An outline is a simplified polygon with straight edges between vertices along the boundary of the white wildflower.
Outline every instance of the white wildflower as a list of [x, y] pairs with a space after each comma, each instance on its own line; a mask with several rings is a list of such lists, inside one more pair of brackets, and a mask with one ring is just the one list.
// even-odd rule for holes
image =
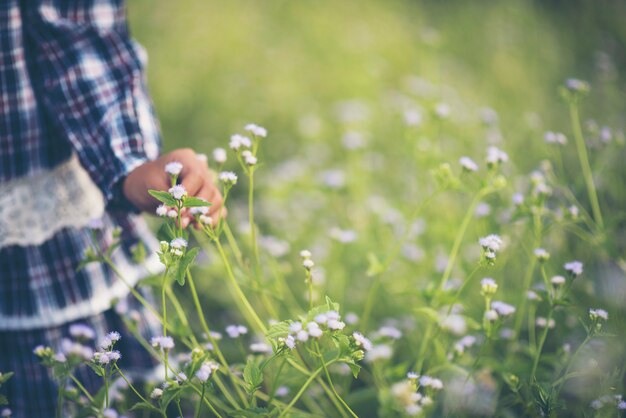
[[258, 125], [252, 123], [245, 125], [244, 130], [252, 134], [257, 137], [264, 138], [267, 136], [267, 130], [264, 128]]
[[485, 278], [481, 280], [481, 294], [484, 296], [489, 296], [493, 295], [497, 292], [498, 286], [494, 279], [490, 278]]
[[94, 339], [96, 335], [94, 329], [89, 326], [85, 324], [74, 324], [69, 327], [69, 334], [74, 338], [81, 339], [90, 340]]
[[154, 388], [150, 395], [151, 398], [153, 399], [157, 399], [161, 398], [163, 394], [163, 390], [159, 388]]
[[158, 336], [156, 337], [152, 337], [150, 341], [152, 346], [156, 348], [160, 348], [164, 350], [174, 349], [174, 341], [172, 337], [166, 336]]
[[608, 319], [608, 313], [606, 310], [602, 309], [590, 309], [589, 311], [589, 315], [592, 320], [596, 320], [601, 319], [607, 321]]
[[557, 276], [553, 276], [550, 280], [551, 283], [555, 286], [560, 286], [564, 284], [565, 284], [566, 280], [565, 277], [558, 275]]
[[248, 328], [242, 325], [230, 325], [225, 328], [226, 332], [230, 338], [237, 338], [242, 335], [244, 335], [248, 333]]
[[212, 155], [215, 162], [219, 164], [224, 164], [227, 160], [227, 154], [225, 149], [221, 148], [216, 148], [215, 150], [214, 148]]
[[459, 162], [462, 167], [465, 171], [471, 172], [475, 172], [478, 170], [478, 166], [471, 158], [464, 156], [459, 159]]
[[507, 317], [515, 313], [516, 309], [515, 307], [509, 304], [505, 303], [501, 301], [493, 301], [491, 304], [491, 308], [497, 312], [499, 316]]
[[187, 191], [183, 185], [175, 185], [168, 190], [169, 192], [175, 199], [180, 200], [185, 196], [187, 195]]
[[571, 262], [565, 263], [564, 266], [565, 270], [576, 276], [581, 275], [583, 272], [583, 263], [579, 261], [573, 261]]
[[226, 185], [227, 185], [231, 186], [236, 184], [238, 179], [236, 174], [232, 172], [226, 171], [225, 172], [221, 172], [218, 177], [220, 181]]
[[364, 351], [368, 351], [372, 349], [373, 345], [371, 341], [362, 334], [358, 332], [354, 332], [353, 335], [352, 335], [354, 339], [357, 346], [362, 347]]
[[177, 161], [173, 161], [168, 163], [165, 165], [165, 171], [172, 176], [178, 176], [181, 172], [183, 168], [183, 164]]
[[167, 214], [169, 209], [168, 207], [164, 205], [161, 205], [157, 207], [156, 211], [156, 215], [161, 217], [165, 217]]

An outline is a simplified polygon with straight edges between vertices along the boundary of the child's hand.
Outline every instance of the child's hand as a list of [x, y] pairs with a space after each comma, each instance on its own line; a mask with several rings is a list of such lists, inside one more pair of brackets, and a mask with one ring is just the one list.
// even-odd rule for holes
[[[186, 188], [188, 195], [202, 198], [213, 204], [209, 209], [209, 215], [215, 220], [224, 215], [222, 208], [222, 196], [218, 189], [213, 182], [206, 161], [200, 160], [194, 151], [188, 148], [175, 150], [153, 161], [143, 164], [132, 171], [124, 180], [123, 191], [127, 199], [142, 211], [154, 212], [159, 203], [155, 198], [150, 195], [147, 190], [151, 189], [167, 191], [171, 186], [171, 179], [164, 169], [165, 165], [170, 162], [175, 161], [182, 163], [183, 168], [179, 176], [179, 182]], [[187, 227], [193, 219], [185, 210], [182, 222], [183, 227]]]

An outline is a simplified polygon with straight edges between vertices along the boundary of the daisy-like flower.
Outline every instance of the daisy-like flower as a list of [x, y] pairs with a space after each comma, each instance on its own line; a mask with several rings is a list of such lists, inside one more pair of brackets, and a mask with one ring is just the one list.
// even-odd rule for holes
[[572, 275], [577, 276], [582, 274], [583, 272], [583, 263], [579, 261], [573, 261], [571, 262], [565, 263], [564, 266], [565, 270], [571, 273]]
[[170, 162], [165, 165], [165, 172], [172, 176], [179, 176], [183, 168], [183, 164], [177, 161], [173, 161], [171, 162]]
[[355, 331], [352, 335], [354, 339], [357, 346], [362, 347], [364, 351], [368, 351], [372, 349], [373, 345], [371, 341], [360, 333]]
[[180, 200], [185, 196], [187, 195], [187, 191], [183, 185], [175, 185], [168, 190], [169, 192], [175, 199]]
[[264, 128], [258, 125], [252, 123], [245, 125], [244, 130], [252, 134], [257, 137], [264, 138], [267, 136], [267, 130]]
[[475, 172], [478, 170], [478, 166], [471, 158], [464, 156], [459, 159], [459, 162], [462, 167], [465, 171], [471, 172]]
[[226, 185], [227, 185], [231, 186], [236, 184], [237, 182], [237, 176], [234, 172], [224, 171], [226, 172], [221, 172], [218, 177], [220, 181]]
[[215, 162], [219, 164], [224, 164], [227, 160], [227, 154], [225, 149], [221, 148], [216, 148], [215, 150], [214, 148], [212, 155]]
[[175, 345], [173, 340], [172, 337], [166, 336], [157, 336], [151, 338], [150, 342], [153, 347], [158, 348], [165, 350], [169, 350], [174, 348]]

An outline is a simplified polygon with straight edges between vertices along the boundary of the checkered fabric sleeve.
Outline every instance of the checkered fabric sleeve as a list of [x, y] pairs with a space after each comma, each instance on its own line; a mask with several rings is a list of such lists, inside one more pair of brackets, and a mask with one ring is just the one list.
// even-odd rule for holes
[[118, 182], [139, 165], [157, 157], [160, 141], [159, 132], [151, 103], [146, 93], [144, 74], [146, 55], [143, 49], [131, 39], [127, 25], [124, 0], [83, 0], [79, 1], [57, 0], [40, 0], [21, 3], [27, 49], [31, 60], [31, 74], [36, 94], [56, 132], [67, 140], [77, 154], [81, 163], [108, 201], [114, 198]]

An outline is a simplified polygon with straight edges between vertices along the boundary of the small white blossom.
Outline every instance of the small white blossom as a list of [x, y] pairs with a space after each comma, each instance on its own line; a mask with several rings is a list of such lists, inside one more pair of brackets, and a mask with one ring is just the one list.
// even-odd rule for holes
[[188, 242], [183, 238], [179, 237], [174, 239], [170, 242], [170, 248], [179, 250], [188, 246]]
[[190, 214], [193, 215], [207, 215], [205, 214], [209, 212], [209, 207], [207, 206], [198, 206], [194, 207], [191, 207], [189, 210]]
[[541, 261], [547, 261], [550, 257], [550, 255], [548, 251], [542, 248], [538, 248], [534, 250], [534, 254], [540, 262]]
[[488, 321], [492, 322], [498, 320], [499, 317], [497, 312], [495, 310], [491, 309], [485, 312], [485, 317]]
[[185, 196], [187, 195], [187, 191], [183, 185], [175, 185], [168, 190], [169, 192], [175, 199], [180, 200]]
[[304, 259], [302, 263], [302, 264], [305, 269], [310, 270], [314, 267], [315, 263], [310, 259]]
[[417, 380], [419, 378], [419, 374], [415, 372], [408, 372], [407, 375], [407, 379], [412, 380]]
[[319, 326], [317, 322], [311, 322], [307, 323], [307, 330], [309, 335], [314, 338], [318, 338], [322, 336], [323, 335], [323, 331], [322, 330]]
[[250, 148], [252, 145], [250, 138], [237, 134], [236, 134], [232, 136], [231, 137], [229, 145], [230, 148], [236, 151], [243, 147], [246, 148]]
[[481, 280], [481, 292], [484, 296], [491, 295], [495, 294], [497, 292], [498, 286], [494, 279], [490, 278], [485, 278]]
[[108, 409], [104, 409], [102, 413], [103, 418], [117, 418], [119, 417], [118, 412], [111, 408], [106, 408]]
[[214, 148], [212, 155], [215, 162], [219, 164], [224, 164], [227, 160], [227, 154], [225, 149], [221, 148], [216, 148], [215, 150]]
[[360, 333], [355, 331], [352, 335], [355, 341], [356, 345], [362, 347], [364, 351], [368, 351], [372, 349], [373, 345], [371, 341]]
[[151, 398], [153, 399], [157, 399], [161, 398], [163, 394], [163, 390], [159, 388], [154, 388], [150, 395]]
[[439, 379], [428, 376], [421, 376], [419, 379], [419, 385], [425, 387], [429, 387], [436, 390], [440, 390], [443, 389], [443, 382]]
[[365, 360], [369, 362], [373, 362], [379, 360], [385, 360], [391, 358], [393, 354], [393, 350], [391, 346], [386, 344], [380, 344], [378, 345], [374, 345], [371, 350], [367, 351], [365, 355]]
[[90, 326], [83, 324], [74, 324], [69, 327], [69, 334], [73, 337], [79, 339], [91, 340], [95, 338], [96, 335], [94, 330]]
[[329, 319], [327, 323], [328, 328], [332, 330], [341, 330], [345, 327], [345, 323], [336, 319]]
[[174, 219], [178, 217], [178, 214], [177, 210], [173, 209], [171, 209], [167, 211], [166, 216], [169, 218]]
[[589, 315], [592, 320], [602, 319], [603, 320], [607, 321], [608, 319], [608, 313], [606, 310], [602, 309], [590, 309], [589, 311]]
[[242, 325], [230, 325], [225, 328], [226, 332], [230, 338], [237, 338], [242, 335], [244, 335], [248, 333], [248, 328]]
[[173, 176], [178, 176], [181, 172], [183, 168], [183, 164], [177, 161], [172, 161], [174, 162], [170, 162], [165, 165], [165, 172]]
[[501, 301], [493, 301], [491, 304], [491, 308], [497, 312], [499, 316], [507, 317], [515, 313], [516, 309], [515, 307], [509, 304], [505, 303]]
[[545, 328], [546, 326], [549, 328], [553, 328], [555, 327], [555, 323], [554, 319], [550, 319], [549, 322], [546, 318], [542, 317], [537, 317], [535, 322], [536, 326], [540, 327], [541, 328]]
[[565, 284], [566, 280], [565, 277], [558, 275], [557, 276], [553, 276], [550, 280], [551, 283], [555, 286], [560, 286], [564, 284]]
[[494, 166], [498, 164], [507, 162], [509, 157], [507, 153], [494, 146], [492, 146], [487, 149], [487, 154], [486, 161], [489, 166]]
[[152, 346], [156, 348], [160, 348], [164, 350], [174, 349], [174, 341], [172, 337], [166, 336], [158, 336], [156, 337], [152, 337], [150, 341]]
[[522, 193], [515, 193], [512, 197], [512, 202], [515, 206], [519, 206], [523, 204], [524, 202], [524, 197]]
[[495, 252], [499, 251], [502, 245], [502, 240], [499, 235], [494, 234], [490, 234], [490, 235], [483, 237], [479, 239], [479, 244], [487, 251]]
[[548, 143], [561, 145], [565, 145], [567, 143], [567, 139], [565, 135], [562, 133], [547, 131], [549, 132], [545, 132], [544, 137], [545, 142]]
[[470, 172], [475, 172], [478, 170], [478, 166], [471, 158], [464, 156], [459, 159], [459, 162], [463, 169]]
[[581, 275], [583, 272], [583, 265], [584, 264], [579, 261], [574, 261], [566, 263], [565, 263], [564, 267], [566, 271], [567, 271], [576, 276]]
[[244, 130], [246, 131], [253, 134], [253, 135], [258, 137], [265, 138], [267, 135], [267, 130], [264, 128], [258, 125], [252, 123], [245, 125]]
[[168, 211], [169, 210], [167, 206], [163, 205], [161, 205], [157, 207], [156, 211], [156, 215], [161, 217], [165, 217], [167, 215]]
[[285, 345], [288, 347], [288, 348], [293, 350], [295, 347], [296, 342], [294, 337], [292, 335], [288, 335], [284, 340]]
[[402, 331], [397, 328], [392, 326], [386, 325], [387, 326], [383, 326], [376, 332], [377, 336], [388, 337], [389, 337], [396, 340], [401, 338], [402, 336]]
[[301, 257], [307, 259], [305, 258], [309, 258], [313, 255], [312, 254], [309, 250], [302, 250], [300, 253], [300, 255]]
[[232, 172], [226, 171], [225, 172], [221, 172], [218, 177], [221, 182], [227, 185], [231, 185], [231, 186], [236, 184], [238, 179], [236, 174]]

